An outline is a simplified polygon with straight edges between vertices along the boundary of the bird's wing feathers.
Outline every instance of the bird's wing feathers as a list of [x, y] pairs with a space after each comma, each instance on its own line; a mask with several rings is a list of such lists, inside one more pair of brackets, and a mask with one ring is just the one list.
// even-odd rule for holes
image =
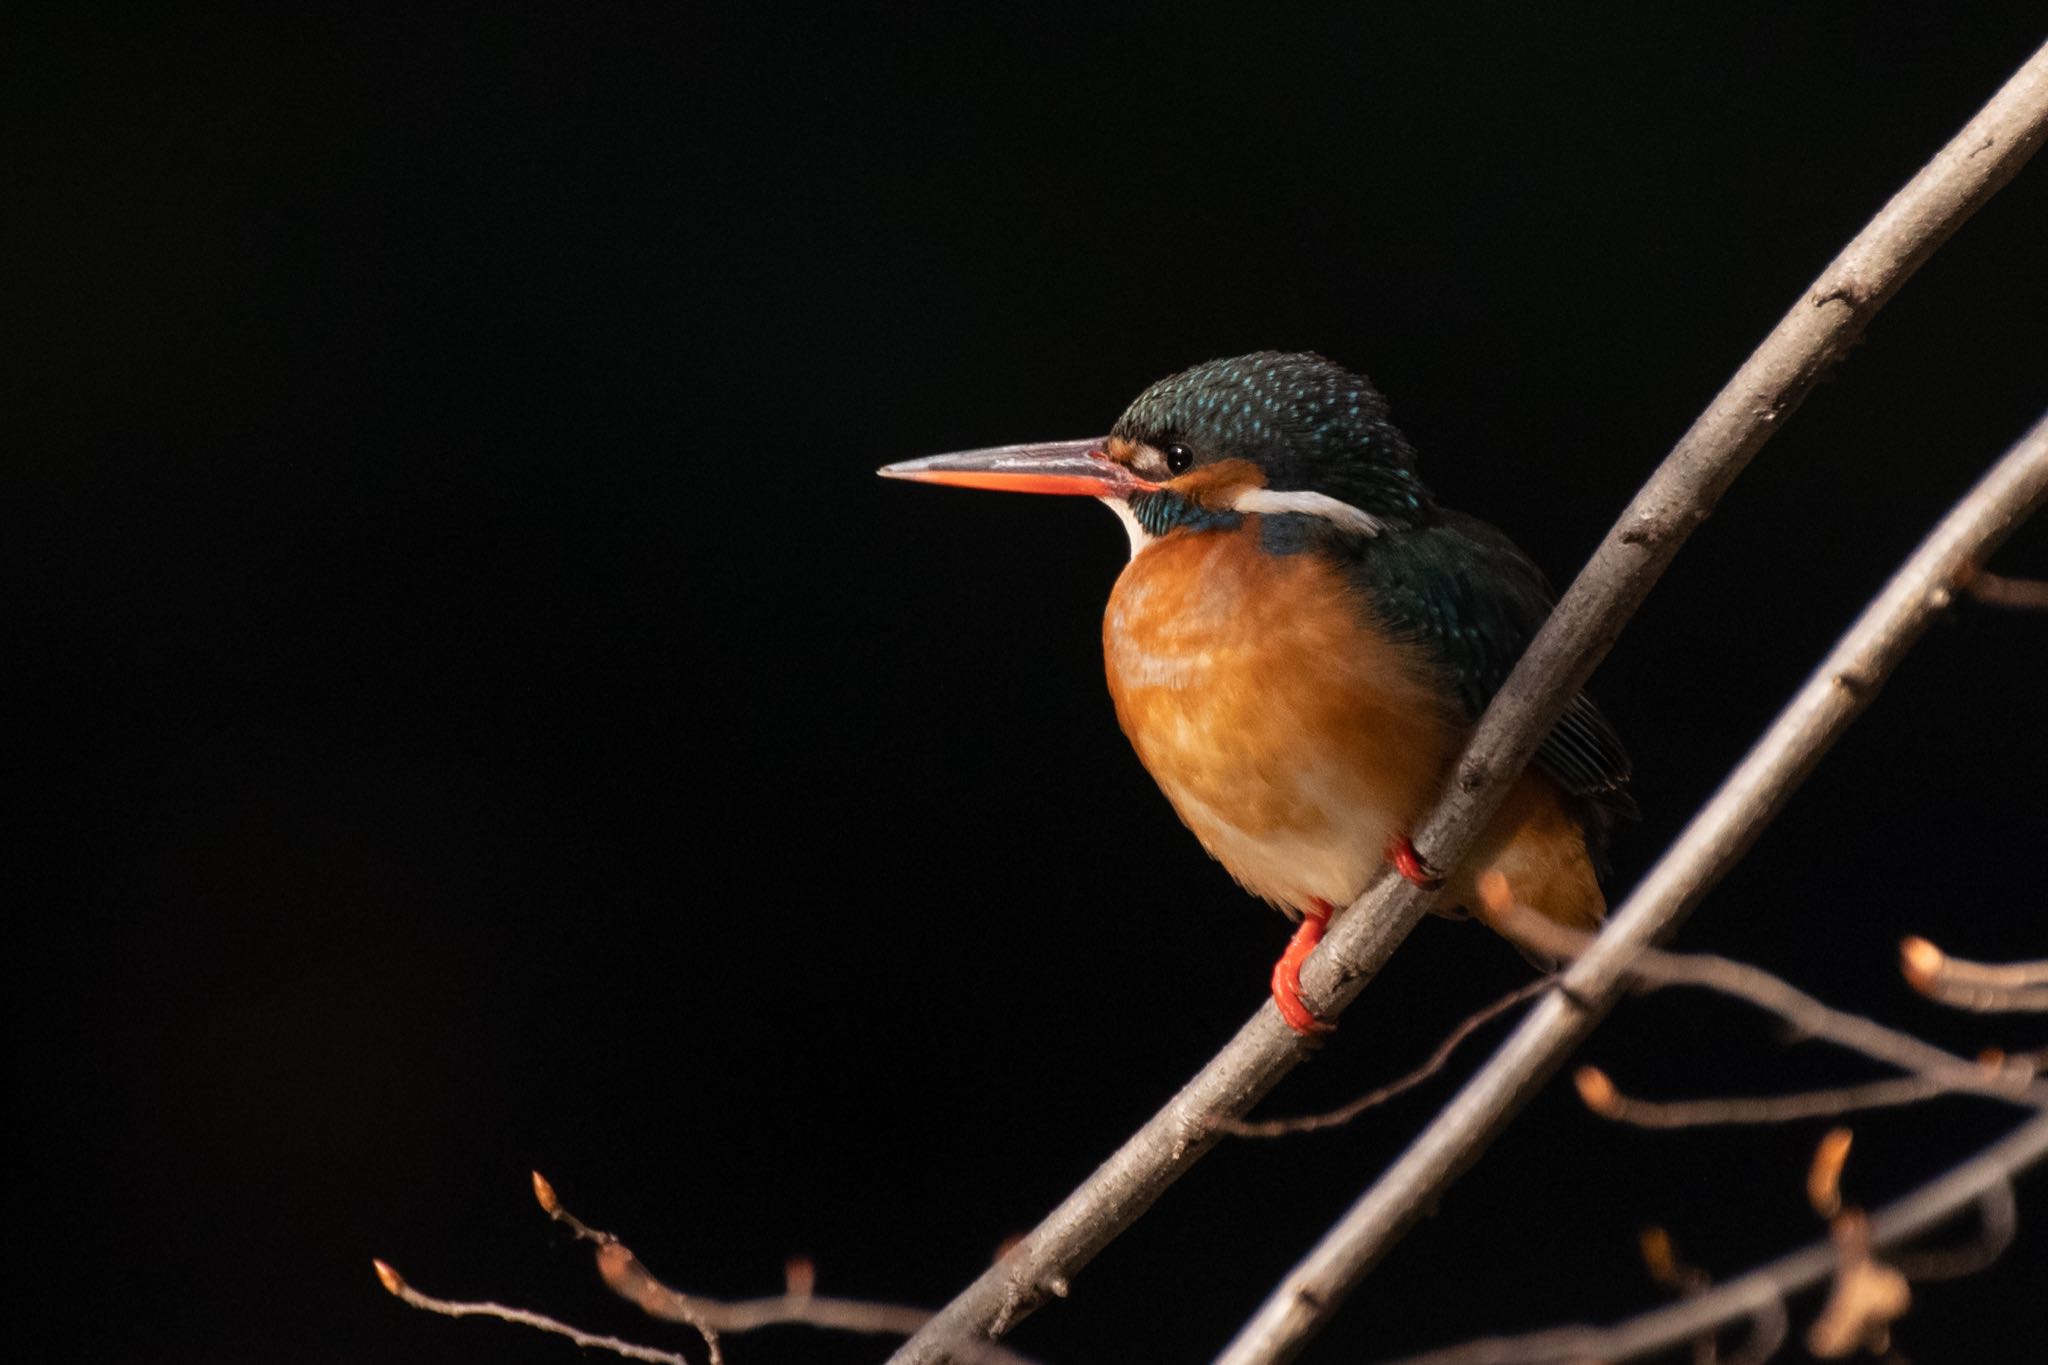
[[[1448, 511], [1432, 525], [1354, 541], [1348, 571], [1389, 630], [1426, 645], [1454, 683], [1468, 719], [1476, 722], [1548, 615], [1554, 599], [1543, 573], [1500, 531], [1477, 519]], [[1637, 814], [1629, 789], [1631, 763], [1616, 731], [1584, 693], [1575, 696], [1534, 757], [1534, 763], [1567, 791], [1618, 814]]]

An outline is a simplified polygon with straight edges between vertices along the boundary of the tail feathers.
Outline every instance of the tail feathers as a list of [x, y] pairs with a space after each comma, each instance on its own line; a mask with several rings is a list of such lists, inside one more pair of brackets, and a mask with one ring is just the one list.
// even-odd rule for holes
[[[1469, 872], [1455, 889], [1459, 900], [1469, 906], [1477, 906], [1476, 879], [1490, 871], [1503, 875], [1517, 900], [1565, 927], [1588, 931], [1598, 929], [1607, 909], [1588, 844], [1587, 830], [1568, 812], [1562, 793], [1544, 777], [1524, 776], [1495, 815], [1480, 846], [1467, 863]], [[1537, 962], [1546, 969], [1556, 964]]]

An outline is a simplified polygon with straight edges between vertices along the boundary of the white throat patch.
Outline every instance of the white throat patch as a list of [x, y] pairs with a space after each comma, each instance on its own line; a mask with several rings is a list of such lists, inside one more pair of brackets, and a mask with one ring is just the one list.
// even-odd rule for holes
[[1123, 524], [1129, 537], [1131, 558], [1135, 559], [1141, 551], [1156, 540], [1137, 520], [1125, 499], [1121, 497], [1107, 496], [1097, 499], [1113, 511]]

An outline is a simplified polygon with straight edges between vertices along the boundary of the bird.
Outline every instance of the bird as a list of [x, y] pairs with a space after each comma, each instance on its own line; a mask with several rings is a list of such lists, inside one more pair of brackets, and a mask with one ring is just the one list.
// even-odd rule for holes
[[1274, 1006], [1295, 1033], [1314, 1036], [1332, 1027], [1302, 1002], [1299, 971], [1334, 916], [1387, 870], [1441, 891], [1435, 908], [1453, 918], [1478, 905], [1481, 878], [1503, 875], [1517, 900], [1564, 926], [1589, 931], [1606, 915], [1600, 879], [1612, 821], [1636, 815], [1629, 757], [1615, 729], [1586, 694], [1575, 695], [1464, 860], [1445, 876], [1416, 849], [1411, 835], [1435, 802], [1466, 737], [1551, 609], [1555, 595], [1540, 569], [1498, 528], [1436, 502], [1381, 392], [1366, 378], [1314, 353], [1264, 351], [1201, 363], [1146, 387], [1103, 437], [953, 452], [884, 466], [882, 477], [979, 489], [1090, 496], [1111, 508], [1128, 532], [1130, 554], [1107, 599], [1102, 636], [1108, 687], [1121, 730], [1182, 821], [1243, 888], [1299, 922], [1269, 979]]

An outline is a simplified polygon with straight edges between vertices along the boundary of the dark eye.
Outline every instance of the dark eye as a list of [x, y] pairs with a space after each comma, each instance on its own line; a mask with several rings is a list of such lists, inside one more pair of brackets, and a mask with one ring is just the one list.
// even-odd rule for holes
[[1165, 446], [1164, 453], [1167, 466], [1171, 473], [1177, 475], [1186, 471], [1194, 463], [1194, 453], [1187, 445], [1180, 443], [1172, 443]]

